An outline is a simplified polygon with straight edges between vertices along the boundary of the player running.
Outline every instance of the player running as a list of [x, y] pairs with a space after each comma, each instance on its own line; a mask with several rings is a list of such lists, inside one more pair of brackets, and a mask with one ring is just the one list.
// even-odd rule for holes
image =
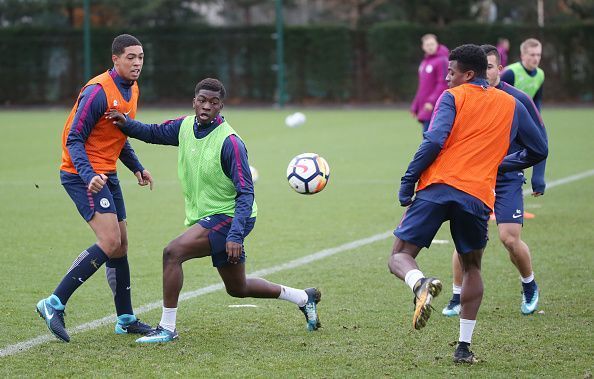
[[108, 282], [113, 292], [117, 316], [115, 330], [117, 334], [132, 333], [145, 334], [151, 330], [150, 326], [140, 322], [134, 314], [131, 301], [130, 284], [130, 272], [127, 256], [128, 245], [125, 207], [122, 193], [116, 171], [116, 163], [118, 158], [133, 172], [141, 186], [152, 185], [152, 178], [149, 172], [143, 168], [124, 134], [103, 116], [107, 109], [117, 109], [133, 118], [136, 112], [139, 93], [137, 82], [143, 65], [144, 53], [141, 43], [132, 35], [122, 34], [112, 41], [112, 54], [113, 68], [90, 80], [83, 88], [64, 126], [62, 138], [62, 163], [60, 169], [61, 183], [74, 202], [80, 214], [93, 230], [98, 242], [84, 250], [73, 263], [52, 295], [37, 302], [37, 312], [46, 322], [48, 329], [59, 339], [68, 343], [70, 338], [65, 328], [64, 317], [65, 306], [71, 295], [105, 263]]
[[[523, 105], [508, 94], [490, 87], [486, 79], [487, 59], [481, 48], [475, 45], [461, 45], [450, 53], [447, 80], [450, 88], [443, 93], [437, 103], [428, 131], [401, 181], [399, 200], [401, 205], [408, 207], [394, 233], [396, 237], [388, 264], [391, 272], [406, 283], [413, 290], [415, 303], [412, 327], [419, 329], [425, 326], [430, 316], [432, 299], [440, 293], [442, 285], [438, 279], [424, 276], [414, 260], [422, 247], [429, 247], [435, 235], [444, 221], [449, 220], [451, 232], [463, 270], [459, 343], [454, 354], [454, 363], [475, 363], [476, 359], [469, 348], [483, 294], [483, 285], [481, 275], [481, 259], [488, 237], [488, 218], [495, 201], [494, 188], [498, 169], [504, 172], [522, 169], [546, 158], [548, 151], [546, 142]], [[522, 143], [522, 150], [506, 156], [510, 143], [518, 134]]]
[[[537, 309], [539, 298], [539, 289], [534, 278], [530, 251], [527, 245], [521, 238], [521, 232], [523, 224], [524, 210], [522, 187], [525, 180], [523, 171], [512, 171], [497, 174], [496, 195], [494, 209], [495, 216], [499, 232], [499, 238], [508, 251], [510, 259], [521, 275], [522, 293], [521, 313], [526, 315], [531, 314]], [[481, 45], [488, 58], [487, 77], [490, 85], [511, 95], [524, 105], [535, 124], [539, 126], [543, 138], [547, 138], [544, 125], [536, 107], [528, 95], [521, 91], [500, 80], [500, 73], [502, 69], [497, 48], [491, 45]], [[442, 310], [442, 314], [449, 316], [457, 316], [460, 312], [460, 294], [462, 282], [462, 271], [457, 252], [455, 250], [452, 257], [452, 268], [454, 276], [453, 285], [453, 295], [448, 305]], [[544, 174], [545, 160], [537, 164], [542, 167], [542, 171], [533, 170], [532, 182], [533, 196], [538, 196], [544, 194], [545, 186]], [[513, 153], [522, 149], [519, 142], [513, 140], [508, 153]]]
[[260, 278], [246, 278], [244, 241], [255, 225], [257, 210], [246, 148], [240, 137], [220, 114], [226, 94], [225, 88], [219, 80], [207, 78], [197, 84], [193, 101], [195, 116], [186, 116], [160, 124], [144, 124], [126, 117], [120, 111], [108, 114], [126, 135], [154, 144], [179, 146], [178, 172], [185, 198], [185, 224], [189, 229], [169, 243], [163, 252], [163, 307], [161, 321], [153, 332], [136, 341], [142, 343], [169, 342], [177, 339], [176, 318], [179, 296], [183, 283], [182, 263], [190, 259], [210, 256], [224, 283], [228, 294], [234, 297], [277, 298], [295, 303], [305, 316], [308, 330], [316, 330], [321, 326], [317, 312], [317, 305], [321, 298], [321, 292], [315, 288], [301, 290], [272, 283]]

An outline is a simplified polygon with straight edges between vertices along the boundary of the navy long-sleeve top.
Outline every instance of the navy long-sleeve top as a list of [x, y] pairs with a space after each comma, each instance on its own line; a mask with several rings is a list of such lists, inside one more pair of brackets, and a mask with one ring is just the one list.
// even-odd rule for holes
[[[437, 157], [442, 149], [452, 129], [456, 115], [455, 97], [448, 91], [444, 91], [437, 103], [428, 131], [424, 133], [424, 139], [415, 155], [402, 179], [402, 183], [417, 183], [423, 171], [429, 167]], [[505, 157], [499, 168], [500, 172], [516, 171], [529, 167], [545, 158], [548, 153], [547, 143], [526, 109], [518, 99], [516, 105], [510, 135], [510, 141], [516, 141], [521, 148]], [[431, 187], [418, 192], [416, 196], [430, 201], [442, 198], [441, 194], [436, 193], [432, 190], [428, 191]], [[481, 79], [475, 79], [469, 84], [483, 86], [488, 86], [487, 80]], [[464, 194], [461, 190], [451, 195], [463, 201], [468, 201], [468, 198], [458, 198]]]
[[[93, 177], [97, 175], [90, 164], [85, 148], [85, 143], [98, 121], [104, 117], [108, 107], [106, 94], [101, 85], [97, 84], [93, 84], [86, 87], [80, 95], [78, 99], [78, 107], [68, 135], [66, 145], [74, 165], [79, 175], [88, 185]], [[130, 141], [126, 141], [120, 154], [119, 158], [126, 167], [134, 173], [138, 171], [142, 172], [144, 169], [137, 157], [129, 142]], [[132, 86], [135, 82], [126, 80], [119, 76], [113, 67], [110, 73], [117, 87], [126, 101], [129, 101], [132, 95]], [[68, 175], [68, 173], [63, 173], [63, 175]]]
[[[224, 140], [221, 151], [221, 165], [224, 173], [233, 183], [237, 193], [235, 200], [235, 214], [226, 240], [243, 244], [245, 223], [251, 215], [254, 199], [254, 189], [248, 161], [247, 150], [243, 141], [234, 135], [230, 135]], [[184, 117], [166, 121], [161, 124], [147, 124], [127, 118], [127, 123], [120, 129], [127, 135], [148, 143], [164, 145], [179, 146], [179, 133]], [[194, 125], [194, 136], [198, 139], [204, 138], [225, 120], [220, 114], [208, 125], [202, 125], [195, 120]]]
[[[535, 125], [537, 125], [540, 132], [545, 141], [548, 140], [546, 130], [540, 114], [535, 104], [527, 94], [503, 81], [499, 81], [501, 82], [495, 87], [511, 95], [522, 103], [528, 112]], [[533, 166], [531, 181], [533, 192], [544, 193], [546, 185], [544, 177], [546, 164], [546, 159]], [[517, 180], [518, 176], [518, 170], [506, 173], [498, 173], [497, 182], [504, 181]], [[514, 140], [510, 144], [508, 154], [516, 152], [522, 149], [522, 146]]]

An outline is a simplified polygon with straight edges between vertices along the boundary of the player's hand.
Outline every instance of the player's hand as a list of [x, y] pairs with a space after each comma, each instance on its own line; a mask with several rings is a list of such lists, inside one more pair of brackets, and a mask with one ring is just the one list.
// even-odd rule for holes
[[123, 127], [126, 123], [127, 120], [125, 115], [118, 111], [114, 109], [112, 109], [105, 112], [106, 116], [107, 119], [111, 119], [113, 124], [117, 126], [119, 128]]
[[98, 174], [91, 179], [91, 181], [88, 186], [88, 190], [92, 193], [98, 193], [104, 186], [106, 184], [108, 179], [106, 175], [102, 174]]
[[411, 183], [402, 181], [401, 184], [398, 196], [399, 200], [401, 206], [405, 207], [410, 205], [412, 202], [412, 198], [414, 194], [415, 183]]
[[425, 111], [431, 112], [433, 110], [434, 106], [430, 103], [426, 102], [428, 103], [425, 103], [423, 107]]
[[144, 186], [149, 185], [149, 189], [152, 190], [153, 188], [153, 180], [151, 175], [149, 171], [147, 170], [143, 170], [142, 172], [138, 171], [137, 171], [133, 174], [137, 177], [138, 183], [140, 186]]
[[231, 241], [227, 241], [226, 244], [226, 250], [228, 257], [228, 262], [234, 264], [235, 264], [239, 263], [243, 249], [243, 248], [242, 244], [235, 242]]
[[538, 197], [544, 195], [544, 193], [542, 192], [533, 192], [532, 195], [534, 197]]

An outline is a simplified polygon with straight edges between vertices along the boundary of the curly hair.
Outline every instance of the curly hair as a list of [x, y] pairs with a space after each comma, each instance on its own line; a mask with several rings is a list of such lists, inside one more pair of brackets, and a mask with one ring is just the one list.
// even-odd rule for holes
[[474, 71], [476, 77], [481, 78], [485, 78], [488, 64], [485, 52], [478, 45], [472, 44], [465, 44], [458, 47], [451, 51], [449, 58], [450, 61], [457, 61], [458, 68], [462, 71]]
[[213, 78], [207, 78], [202, 80], [196, 85], [195, 90], [195, 95], [197, 95], [200, 90], [203, 89], [219, 92], [221, 100], [226, 97], [226, 91], [224, 86], [220, 80]]

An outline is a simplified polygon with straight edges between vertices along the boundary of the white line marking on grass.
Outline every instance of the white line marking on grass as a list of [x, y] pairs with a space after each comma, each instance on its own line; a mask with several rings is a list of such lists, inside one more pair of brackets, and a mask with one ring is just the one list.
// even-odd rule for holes
[[252, 304], [235, 304], [233, 305], [228, 305], [229, 308], [255, 308], [259, 306]]
[[[347, 251], [379, 241], [386, 239], [392, 236], [392, 229], [372, 236], [347, 243], [333, 248], [325, 249], [313, 254], [279, 265], [257, 271], [250, 274], [250, 276], [264, 276], [288, 269], [293, 269], [318, 260], [343, 252]], [[55, 339], [54, 335], [47, 334], [36, 337], [32, 339], [7, 346], [0, 350], [0, 357], [8, 356], [23, 352], [29, 349]], [[107, 324], [113, 323], [116, 318], [116, 314], [112, 314], [103, 318], [79, 325], [70, 329], [70, 335], [94, 329]], [[187, 300], [223, 289], [223, 283], [218, 283], [192, 291], [183, 293], [180, 296], [179, 301]], [[586, 178], [594, 175], [594, 170], [590, 170], [584, 172], [549, 182], [547, 186], [548, 189], [552, 188]], [[162, 307], [162, 299], [137, 308], [135, 313], [140, 314]], [[528, 189], [523, 191], [524, 196], [533, 193]]]
[[448, 244], [449, 242], [449, 240], [445, 240], [435, 239], [433, 241], [432, 239], [432, 244]]
[[[265, 276], [285, 270], [292, 269], [314, 262], [339, 253], [355, 249], [372, 243], [384, 240], [393, 235], [391, 230], [371, 236], [347, 243], [336, 247], [325, 249], [315, 253], [290, 261], [286, 263], [253, 272], [248, 276]], [[0, 357], [12, 355], [23, 352], [29, 349], [49, 341], [56, 340], [54, 336], [50, 334], [45, 334], [26, 341], [7, 346], [0, 350]], [[69, 330], [70, 335], [90, 330], [115, 322], [116, 318], [116, 314], [112, 314], [103, 318], [79, 325]], [[180, 294], [179, 301], [187, 300], [223, 289], [224, 287], [223, 282]], [[137, 308], [135, 312], [138, 315], [162, 307], [162, 299], [142, 306]]]
[[[591, 170], [573, 175], [567, 177], [552, 181], [547, 183], [546, 188], [547, 189], [553, 188], [557, 186], [563, 185], [579, 180], [589, 177], [594, 175], [594, 170]], [[524, 196], [532, 194], [532, 189], [527, 189], [522, 192]]]

